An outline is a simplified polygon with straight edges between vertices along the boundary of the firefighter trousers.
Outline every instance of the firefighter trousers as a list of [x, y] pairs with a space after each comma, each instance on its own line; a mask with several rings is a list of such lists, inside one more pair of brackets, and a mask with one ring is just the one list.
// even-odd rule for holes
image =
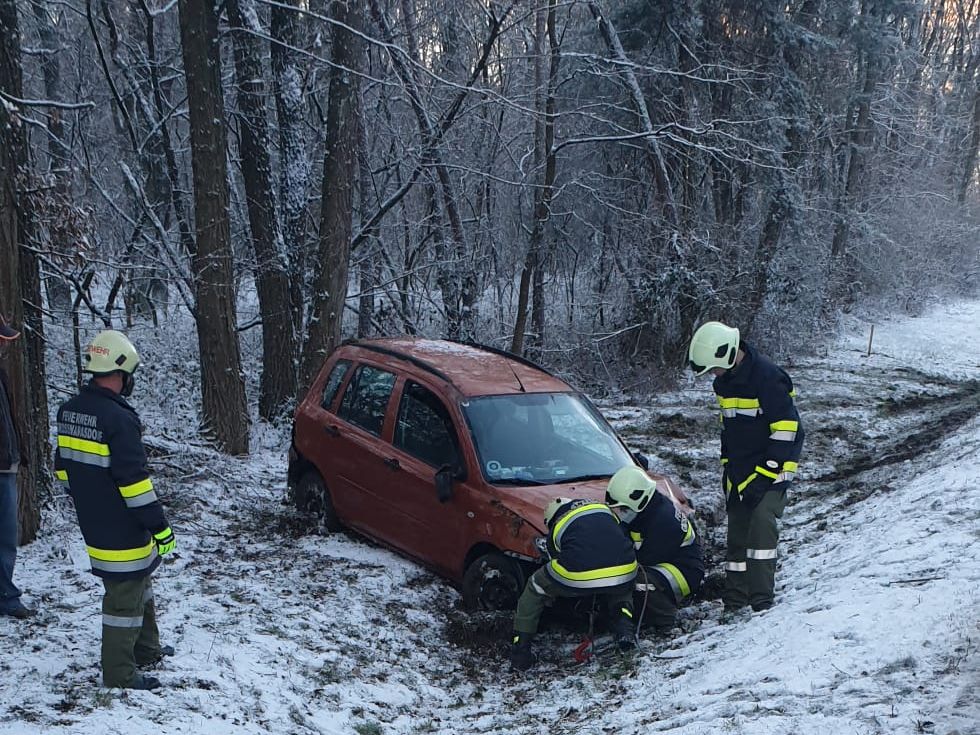
[[779, 533], [779, 521], [786, 506], [788, 483], [781, 483], [779, 487], [768, 490], [754, 508], [748, 508], [744, 502], [733, 502], [729, 504], [726, 566], [726, 582], [722, 596], [726, 609], [737, 609], [749, 605], [758, 610], [770, 607], [774, 600], [774, 589]]
[[547, 605], [557, 598], [599, 595], [606, 599], [611, 621], [619, 617], [621, 608], [625, 607], [632, 611], [632, 597], [634, 581], [607, 588], [574, 588], [563, 585], [554, 580], [543, 566], [530, 577], [517, 604], [514, 623], [514, 630], [519, 633], [536, 634], [541, 614]]
[[105, 594], [102, 601], [103, 627], [101, 659], [104, 685], [108, 687], [125, 687], [136, 677], [137, 666], [155, 662], [160, 655], [159, 635], [156, 620], [151, 576], [118, 581], [103, 579]]

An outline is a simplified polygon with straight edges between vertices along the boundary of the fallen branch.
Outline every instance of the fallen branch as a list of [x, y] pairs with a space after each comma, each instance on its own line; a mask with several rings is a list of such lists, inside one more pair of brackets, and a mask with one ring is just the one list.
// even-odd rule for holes
[[896, 580], [884, 583], [887, 586], [905, 584], [919, 584], [946, 578], [943, 576], [932, 576], [934, 577], [914, 578], [912, 579]]

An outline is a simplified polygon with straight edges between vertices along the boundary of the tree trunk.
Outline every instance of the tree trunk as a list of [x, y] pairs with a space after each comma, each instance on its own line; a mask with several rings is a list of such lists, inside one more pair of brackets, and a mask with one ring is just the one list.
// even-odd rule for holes
[[[40, 307], [41, 300], [38, 264], [33, 251], [27, 248], [29, 229], [32, 225], [30, 198], [19, 192], [27, 169], [27, 146], [24, 123], [19, 119], [16, 109], [4, 102], [0, 104], [0, 312], [22, 331], [22, 336], [9, 349], [6, 362], [15, 414], [20, 423], [22, 465], [19, 474], [19, 534], [22, 544], [34, 540], [40, 525], [39, 499], [50, 495], [48, 407], [43, 347], [44, 338]], [[22, 72], [17, 13], [14, 0], [0, 0], [0, 90], [22, 99]]]
[[[531, 342], [538, 351], [544, 346], [545, 337], [546, 297], [544, 291], [545, 264], [550, 260], [548, 244], [550, 228], [551, 204], [556, 174], [556, 153], [554, 148], [555, 128], [556, 92], [560, 59], [556, 28], [556, 0], [548, 0], [546, 14], [543, 9], [538, 10], [540, 16], [546, 16], [546, 28], [537, 23], [538, 32], [548, 38], [548, 50], [549, 68], [541, 122], [541, 148], [539, 152], [543, 159], [542, 184], [535, 191], [535, 201], [534, 221], [531, 237], [531, 249], [536, 253], [535, 258], [536, 267], [533, 273], [533, 285], [531, 319], [533, 335]], [[540, 53], [544, 53], [544, 38], [538, 42]]]
[[335, 4], [332, 58], [326, 131], [327, 136], [323, 172], [319, 253], [317, 260], [317, 273], [312, 294], [308, 335], [304, 351], [300, 385], [304, 388], [312, 382], [327, 355], [339, 344], [348, 284], [348, 273], [353, 225], [353, 197], [357, 168], [359, 77], [356, 73], [361, 66], [362, 42], [357, 33], [361, 26], [359, 7], [355, 0], [340, 0]]
[[977, 159], [980, 148], [980, 83], [979, 81], [974, 96], [974, 109], [971, 135], [966, 154], [963, 175], [959, 188], [957, 199], [959, 204], [964, 204], [970, 186], [977, 174]]
[[610, 53], [619, 64], [618, 70], [629, 94], [642, 131], [647, 134], [645, 138], [647, 159], [653, 175], [665, 204], [669, 222], [674, 228], [678, 228], [680, 222], [676, 204], [665, 161], [653, 127], [646, 100], [613, 24], [607, 15], [603, 13], [598, 0], [589, 0], [589, 8], [598, 25], [602, 37]]
[[192, 265], [196, 290], [196, 314], [201, 367], [203, 423], [204, 432], [213, 437], [222, 450], [231, 454], [243, 454], [248, 452], [249, 424], [236, 328], [236, 310], [230, 239], [229, 204], [225, 130], [217, 17], [210, 3], [193, 0], [179, 0], [180, 27], [189, 109], [197, 246]]
[[263, 361], [260, 383], [259, 416], [269, 422], [278, 417], [296, 392], [296, 343], [291, 316], [289, 281], [269, 156], [272, 147], [265, 106], [266, 95], [258, 36], [247, 32], [262, 30], [247, 27], [246, 18], [256, 18], [251, 0], [228, 0], [227, 7], [233, 34], [239, 108], [242, 114], [240, 129], [240, 149], [248, 215], [255, 255], [255, 278], [262, 321]]
[[[459, 269], [465, 266], [467, 250], [456, 190], [437, 145], [431, 143], [437, 139], [436, 127], [428, 110], [423, 105], [424, 98], [414, 71], [415, 66], [408, 67], [399, 53], [390, 53], [391, 60], [398, 77], [405, 88], [419, 128], [427, 154], [424, 160], [435, 169], [442, 214], [451, 237], [450, 247], [445, 248], [445, 256], [439, 258], [437, 280], [442, 294], [447, 323], [446, 332], [450, 339], [472, 339], [475, 315], [473, 311], [475, 282], [471, 273], [461, 273]], [[377, 0], [370, 0], [372, 15], [387, 43], [394, 43], [394, 34]], [[421, 63], [414, 34], [409, 27], [407, 46], [411, 61], [417, 66]], [[409, 26], [414, 10], [403, 0], [403, 13]]]
[[271, 61], [274, 83], [281, 159], [279, 187], [284, 247], [288, 259], [293, 329], [297, 346], [302, 342], [303, 328], [305, 277], [308, 247], [307, 242], [308, 199], [310, 184], [311, 159], [307, 148], [307, 136], [304, 130], [306, 113], [304, 97], [304, 80], [307, 62], [301, 51], [305, 46], [306, 19], [298, 17], [301, 0], [284, 0], [271, 6]]
[[[71, 220], [67, 211], [71, 204], [71, 154], [65, 142], [65, 134], [61, 109], [51, 108], [47, 122], [48, 134], [46, 138], [50, 169], [54, 185], [51, 191], [54, 216], [49, 223], [50, 241], [52, 257], [59, 266], [64, 266], [69, 261], [74, 243], [69, 224]], [[35, 1], [33, 8], [40, 41], [41, 67], [44, 84], [45, 99], [52, 100], [61, 100], [61, 71], [60, 67], [61, 45], [60, 34], [51, 17], [52, 8], [45, 3]], [[52, 309], [66, 310], [71, 301], [71, 288], [67, 281], [58, 270], [48, 273], [45, 281], [49, 304]], [[65, 13], [62, 9], [56, 8], [54, 12]]]

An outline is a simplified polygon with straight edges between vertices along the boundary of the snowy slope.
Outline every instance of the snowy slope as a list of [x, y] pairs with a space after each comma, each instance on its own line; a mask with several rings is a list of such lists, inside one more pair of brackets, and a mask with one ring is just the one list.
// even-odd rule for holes
[[[426, 733], [980, 733], [980, 629], [980, 390], [980, 303], [968, 301], [917, 317], [876, 323], [874, 354], [866, 358], [868, 324], [853, 320], [827, 354], [791, 365], [809, 437], [804, 476], [786, 513], [776, 608], [729, 623], [720, 622], [720, 601], [705, 599], [685, 609], [684, 632], [670, 640], [646, 640], [632, 661], [606, 660], [576, 667], [569, 655], [582, 633], [551, 622], [541, 637], [542, 666], [525, 677], [505, 665], [507, 617], [473, 619], [457, 610], [458, 594], [443, 581], [404, 559], [350, 535], [319, 536], [314, 525], [283, 504], [285, 431], [257, 427], [249, 459], [225, 459], [192, 441], [194, 394], [186, 368], [193, 345], [148, 344], [147, 376], [136, 404], [145, 415], [155, 477], [178, 533], [178, 553], [155, 575], [162, 634], [179, 652], [158, 671], [167, 688], [157, 693], [108, 691], [99, 687], [100, 583], [92, 577], [71, 512], [61, 501], [47, 509], [40, 539], [20, 551], [16, 578], [41, 613], [27, 624], [0, 618], [0, 733]], [[692, 382], [685, 389], [647, 401], [602, 406], [631, 442], [690, 488], [715, 558], [722, 531], [710, 386]], [[69, 384], [55, 364], [53, 381]]]

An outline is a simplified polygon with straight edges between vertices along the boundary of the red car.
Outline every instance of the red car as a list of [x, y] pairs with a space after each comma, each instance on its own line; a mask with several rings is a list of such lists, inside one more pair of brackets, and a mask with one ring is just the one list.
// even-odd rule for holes
[[[417, 560], [460, 586], [465, 604], [486, 609], [512, 609], [528, 575], [541, 563], [538, 543], [545, 532], [542, 515], [546, 504], [555, 497], [602, 499], [609, 476], [626, 464], [647, 464], [642, 456], [634, 456], [587, 398], [531, 361], [491, 348], [430, 339], [396, 338], [355, 341], [339, 347], [327, 360], [296, 411], [289, 460], [289, 490], [297, 506], [320, 514], [328, 531], [348, 527]], [[672, 480], [654, 475], [660, 489], [687, 510], [687, 500]]]

